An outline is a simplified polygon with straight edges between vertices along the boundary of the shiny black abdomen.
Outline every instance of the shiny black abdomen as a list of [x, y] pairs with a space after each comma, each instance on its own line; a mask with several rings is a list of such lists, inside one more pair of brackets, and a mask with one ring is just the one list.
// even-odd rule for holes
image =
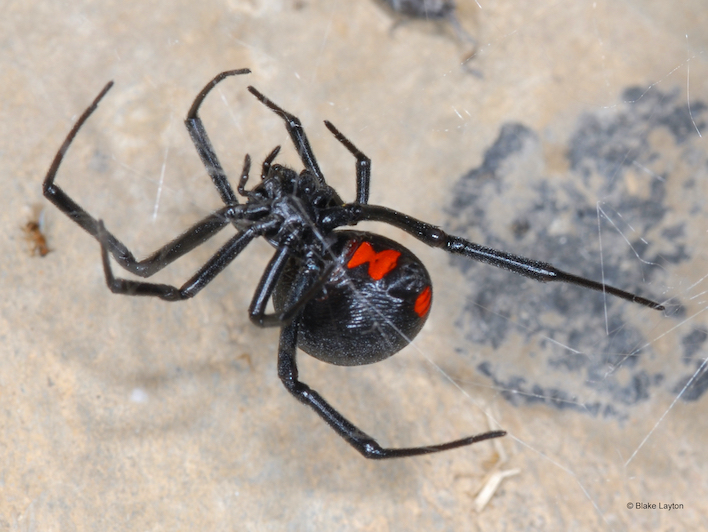
[[[336, 239], [329, 251], [337, 258], [338, 266], [332, 273], [319, 295], [306, 304], [299, 319], [298, 347], [315, 358], [337, 365], [353, 366], [373, 363], [392, 356], [410, 342], [422, 328], [428, 316], [432, 296], [430, 276], [424, 266], [414, 254], [398, 243], [382, 236], [358, 231], [336, 231], [331, 236]], [[281, 311], [285, 306], [302, 265], [302, 259], [291, 258], [274, 292], [273, 299], [276, 310]]]

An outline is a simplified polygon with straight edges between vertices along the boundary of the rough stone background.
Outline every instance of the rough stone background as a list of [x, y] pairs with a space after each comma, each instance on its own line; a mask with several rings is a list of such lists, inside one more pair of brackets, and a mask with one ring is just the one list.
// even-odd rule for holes
[[[0, 28], [0, 221], [5, 238], [0, 243], [0, 530], [695, 530], [708, 528], [705, 402], [707, 233], [708, 11], [703, 0], [655, 1], [458, 2], [460, 24], [480, 42], [475, 57], [461, 66], [471, 50], [446, 23], [398, 21], [375, 1], [259, 0], [145, 2], [82, 1], [65, 3], [5, 1]], [[510, 433], [505, 439], [434, 456], [383, 463], [367, 462], [282, 388], [275, 371], [278, 330], [258, 330], [249, 324], [245, 310], [271, 250], [259, 241], [195, 299], [179, 304], [110, 295], [104, 284], [97, 243], [42, 199], [41, 181], [72, 123], [109, 79], [117, 83], [78, 136], [59, 172], [58, 183], [142, 257], [220, 205], [181, 122], [195, 95], [219, 71], [248, 66], [254, 74], [226, 81], [208, 99], [201, 113], [227, 171], [235, 178], [247, 151], [258, 162], [278, 143], [286, 147], [280, 159], [300, 167], [281, 122], [244, 90], [250, 83], [302, 119], [328, 181], [347, 199], [354, 194], [354, 161], [321, 124], [328, 118], [373, 159], [372, 203], [385, 204], [483, 243], [507, 249], [668, 302], [665, 314], [570, 287], [542, 285], [431, 250], [389, 227], [374, 228], [408, 245], [426, 262], [436, 284], [432, 317], [414, 344], [387, 361], [367, 367], [336, 368], [301, 355], [301, 377], [383, 445], [404, 446], [440, 442], [487, 430], [491, 419]], [[182, 283], [215, 251], [214, 241], [155, 276], [158, 282]], [[475, 512], [473, 498], [489, 473], [518, 468], [521, 473], [504, 481], [484, 511]], [[41, 215], [51, 252], [45, 257], [32, 256], [22, 226]], [[628, 510], [629, 503], [683, 504], [680, 510]]]

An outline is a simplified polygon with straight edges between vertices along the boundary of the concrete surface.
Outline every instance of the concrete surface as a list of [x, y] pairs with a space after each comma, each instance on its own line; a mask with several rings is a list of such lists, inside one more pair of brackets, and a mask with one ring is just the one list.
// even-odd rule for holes
[[[703, 0], [623, 2], [459, 2], [460, 23], [480, 42], [475, 58], [461, 66], [470, 50], [445, 23], [397, 22], [374, 1], [250, 0], [151, 2], [81, 0], [67, 3], [6, 1], [0, 26], [0, 177], [2, 188], [0, 259], [0, 530], [515, 530], [695, 530], [708, 528], [704, 360], [706, 356], [706, 230], [708, 99], [708, 11]], [[413, 346], [387, 361], [367, 367], [337, 369], [301, 355], [301, 377], [383, 445], [404, 446], [440, 442], [488, 430], [490, 418], [510, 433], [505, 439], [433, 456], [380, 463], [367, 462], [281, 387], [275, 371], [278, 332], [251, 327], [245, 310], [271, 250], [258, 242], [194, 300], [178, 304], [112, 295], [105, 287], [97, 243], [42, 198], [41, 181], [70, 126], [109, 79], [116, 84], [78, 136], [59, 172], [58, 183], [142, 257], [220, 205], [181, 122], [198, 90], [219, 71], [244, 67], [254, 70], [248, 79], [228, 79], [206, 101], [202, 115], [226, 169], [234, 180], [247, 152], [258, 162], [278, 143], [286, 147], [280, 160], [300, 168], [281, 123], [244, 90], [251, 83], [303, 121], [328, 181], [347, 199], [354, 194], [354, 161], [321, 124], [328, 118], [373, 159], [372, 203], [387, 205], [487, 244], [518, 252], [587, 276], [608, 275], [612, 283], [668, 303], [664, 314], [573, 288], [545, 286], [485, 267], [462, 264], [386, 226], [375, 229], [400, 240], [423, 258], [436, 283], [432, 316]], [[158, 282], [182, 283], [215, 251], [214, 241], [155, 276]], [[42, 213], [50, 254], [34, 257], [22, 226]], [[520, 470], [503, 481], [485, 509], [475, 511], [475, 494], [494, 470]], [[628, 510], [635, 502], [683, 507]]]

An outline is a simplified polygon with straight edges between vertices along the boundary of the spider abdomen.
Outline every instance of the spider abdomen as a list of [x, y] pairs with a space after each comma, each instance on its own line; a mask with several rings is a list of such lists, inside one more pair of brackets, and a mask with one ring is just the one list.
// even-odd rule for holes
[[[308, 354], [328, 363], [348, 366], [370, 364], [392, 356], [410, 342], [426, 322], [432, 300], [431, 279], [425, 267], [411, 251], [390, 239], [374, 234], [356, 231], [338, 231], [333, 234], [335, 241], [329, 249], [340, 266], [334, 270], [318, 295], [308, 302], [298, 318], [298, 346]], [[274, 303], [277, 310], [282, 310], [297, 276], [301, 273], [302, 263], [300, 259], [291, 259], [274, 293]]]

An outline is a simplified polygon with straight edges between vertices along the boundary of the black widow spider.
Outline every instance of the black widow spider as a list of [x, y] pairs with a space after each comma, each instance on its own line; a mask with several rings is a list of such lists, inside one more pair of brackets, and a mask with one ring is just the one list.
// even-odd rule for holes
[[[413, 456], [443, 451], [506, 435], [505, 431], [493, 431], [441, 444], [410, 448], [382, 448], [376, 441], [353, 425], [311, 388], [297, 379], [296, 347], [325, 362], [345, 366], [369, 364], [391, 356], [407, 345], [423, 326], [432, 302], [431, 280], [421, 261], [403, 246], [387, 238], [367, 232], [334, 229], [367, 220], [387, 223], [408, 233], [429, 246], [439, 248], [540, 281], [560, 281], [603, 292], [662, 311], [663, 305], [619, 289], [561, 271], [548, 264], [491, 249], [445, 233], [439, 228], [383, 206], [368, 205], [371, 161], [328, 121], [324, 124], [356, 159], [356, 200], [346, 204], [332, 187], [327, 185], [299, 119], [285, 111], [252, 87], [247, 89], [264, 105], [281, 117], [305, 168], [299, 173], [273, 162], [281, 147], [276, 147], [263, 161], [260, 184], [246, 191], [251, 161], [247, 154], [236, 191], [247, 201], [240, 203], [225, 174], [198, 115], [200, 105], [211, 90], [226, 77], [251, 72], [247, 69], [222, 72], [206, 85], [194, 101], [184, 121], [194, 144], [225, 205], [140, 262], [126, 247], [54, 183], [57, 170], [74, 137], [112, 85], [110, 81], [75, 123], [56, 155], [43, 184], [44, 195], [64, 213], [100, 242], [106, 282], [111, 292], [129, 295], [155, 296], [171, 302], [194, 297], [256, 238], [263, 236], [276, 250], [261, 278], [249, 308], [249, 319], [259, 327], [281, 327], [277, 373], [288, 391], [319, 414], [329, 426], [365, 457], [378, 459]], [[109, 252], [126, 271], [147, 278], [209, 239], [230, 222], [238, 232], [182, 287], [115, 278], [109, 263]], [[266, 306], [272, 297], [275, 313], [266, 314]]]

